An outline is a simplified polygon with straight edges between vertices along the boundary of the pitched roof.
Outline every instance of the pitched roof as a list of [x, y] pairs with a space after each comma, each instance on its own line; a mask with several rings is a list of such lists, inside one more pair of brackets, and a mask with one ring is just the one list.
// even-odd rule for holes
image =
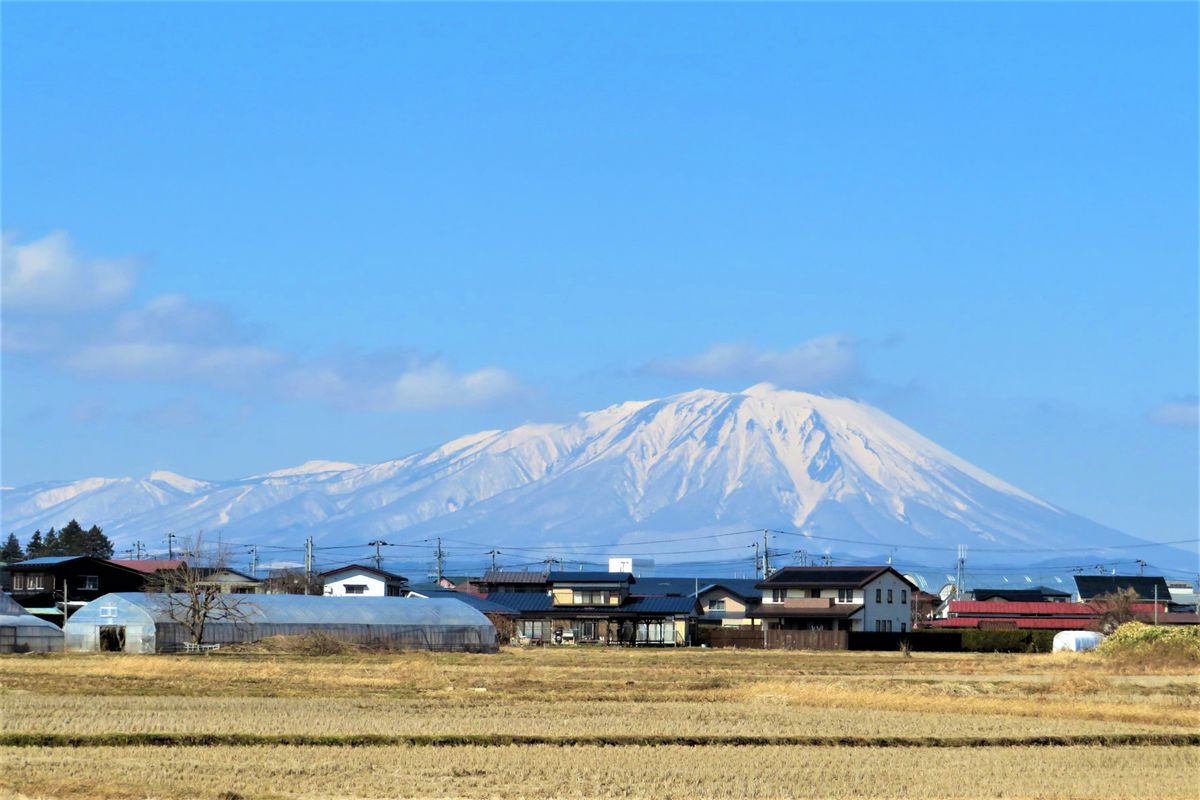
[[374, 568], [370, 566], [355, 564], [351, 564], [320, 573], [320, 577], [324, 578], [334, 575], [349, 571], [361, 571], [376, 575], [386, 580], [406, 581], [405, 577], [397, 574]]
[[630, 596], [626, 602], [618, 609], [625, 612], [656, 614], [689, 614], [694, 612], [696, 607], [696, 601], [694, 597], [670, 596]]
[[715, 579], [706, 584], [702, 583], [696, 597], [715, 589], [723, 589], [742, 600], [755, 599], [761, 597], [761, 591], [757, 587], [757, 581], [753, 579]]
[[14, 567], [56, 564], [87, 557], [85, 556], [43, 556], [12, 563], [9, 567]]
[[262, 580], [235, 569], [228, 567], [199, 567], [194, 570], [198, 576], [202, 579], [208, 578], [221, 573], [228, 573], [241, 578], [248, 582], [260, 582]]
[[1070, 597], [1071, 593], [1043, 586], [1027, 588], [978, 588], [973, 590], [973, 597], [980, 600], [995, 598], [1001, 598], [1007, 601], [1038, 601], [1046, 597]]
[[488, 584], [544, 584], [547, 580], [544, 572], [491, 570], [486, 572], [481, 582]]
[[1154, 600], [1156, 587], [1159, 601], [1170, 600], [1170, 592], [1164, 577], [1107, 575], [1078, 575], [1074, 578], [1080, 598], [1088, 600], [1100, 595], [1121, 591], [1132, 587], [1138, 594], [1140, 600]]
[[110, 562], [136, 571], [149, 574], [162, 570], [168, 570], [177, 569], [185, 563], [183, 560], [153, 559], [115, 559]]
[[494, 592], [488, 594], [486, 600], [510, 608], [518, 612], [533, 612], [550, 611], [553, 607], [552, 598], [547, 594], [535, 592]]
[[812, 567], [790, 566], [782, 568], [764, 580], [756, 584], [757, 588], [764, 589], [786, 587], [836, 588], [841, 587], [862, 587], [889, 571], [915, 589], [919, 588], [888, 564], [879, 566], [818, 566]]
[[851, 617], [863, 609], [863, 604], [834, 604], [826, 608], [809, 608], [785, 607], [781, 604], [770, 604], [756, 603], [746, 609], [745, 617], [758, 618], [788, 618], [839, 619]]
[[1075, 617], [1083, 616], [1092, 618], [1099, 613], [1095, 607], [1084, 603], [1050, 602], [977, 601], [951, 600], [949, 604], [949, 613], [967, 616], [990, 615], [1010, 616]]
[[517, 610], [477, 595], [434, 586], [437, 588], [426, 586], [410, 587], [410, 592], [425, 598], [456, 599], [469, 605], [482, 613], [488, 614], [517, 615]]
[[579, 571], [553, 571], [546, 576], [545, 580], [550, 583], [627, 583], [632, 584], [637, 582], [632, 573], [622, 572]]

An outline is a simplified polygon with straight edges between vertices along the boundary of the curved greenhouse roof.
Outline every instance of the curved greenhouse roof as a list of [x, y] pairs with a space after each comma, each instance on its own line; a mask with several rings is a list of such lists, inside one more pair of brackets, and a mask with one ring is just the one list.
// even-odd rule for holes
[[64, 632], [55, 624], [32, 615], [23, 607], [5, 593], [0, 593], [0, 653], [19, 652], [50, 652], [63, 650]]
[[[378, 597], [345, 598], [322, 596], [290, 595], [230, 595], [236, 602], [244, 623], [354, 625], [461, 626], [492, 625], [485, 616], [467, 604], [455, 599], [398, 598]], [[167, 623], [176, 621], [163, 594], [126, 592], [105, 595], [87, 604], [71, 618], [71, 622], [83, 622], [100, 615], [101, 610], [115, 599], [140, 608], [156, 622]], [[176, 603], [183, 602], [184, 595], [176, 595]]]
[[223, 595], [222, 608], [213, 610], [200, 628], [188, 623], [192, 614], [186, 594], [132, 593], [109, 593], [87, 604], [72, 616], [66, 626], [66, 648], [73, 650], [120, 650], [126, 652], [174, 652], [197, 644], [214, 645], [247, 643], [274, 636], [291, 636], [321, 633], [346, 642], [384, 648], [494, 652], [497, 646], [496, 628], [481, 612], [456, 599], [235, 594]]

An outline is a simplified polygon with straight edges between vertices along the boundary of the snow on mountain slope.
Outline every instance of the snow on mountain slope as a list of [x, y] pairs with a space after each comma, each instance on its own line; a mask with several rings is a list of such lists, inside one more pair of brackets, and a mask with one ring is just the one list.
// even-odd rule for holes
[[144, 480], [97, 478], [4, 491], [3, 528], [23, 535], [76, 518], [100, 524], [119, 540], [159, 541], [166, 531], [220, 531], [228, 538], [292, 544], [308, 534], [323, 544], [364, 542], [373, 537], [447, 534], [504, 546], [648, 540], [666, 534], [704, 534], [763, 527], [881, 543], [867, 549], [875, 554], [895, 543], [925, 546], [984, 545], [989, 548], [1103, 547], [1138, 543], [1135, 539], [1059, 509], [972, 466], [875, 408], [854, 400], [816, 396], [759, 385], [738, 393], [697, 390], [658, 400], [617, 404], [562, 425], [525, 425], [506, 431], [484, 431], [398, 460], [372, 465], [319, 461], [233, 481], [205, 482], [159, 472]]

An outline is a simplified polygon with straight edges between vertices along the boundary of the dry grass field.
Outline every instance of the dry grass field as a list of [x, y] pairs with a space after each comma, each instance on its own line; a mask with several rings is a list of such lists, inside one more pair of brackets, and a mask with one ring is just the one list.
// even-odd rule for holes
[[1035, 798], [1200, 797], [1200, 679], [1182, 670], [1116, 672], [1092, 656], [784, 652], [565, 648], [484, 655], [382, 654], [312, 657], [259, 653], [176, 656], [81, 655], [0, 657], [0, 796], [20, 798], [146, 798], [625, 797], [778, 797]]

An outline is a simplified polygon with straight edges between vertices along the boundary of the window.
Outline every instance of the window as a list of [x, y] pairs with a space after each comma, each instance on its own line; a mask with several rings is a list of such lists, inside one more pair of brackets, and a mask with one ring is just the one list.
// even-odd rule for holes
[[83, 582], [82, 590], [99, 590], [99, 580], [98, 576], [90, 575], [82, 576]]
[[901, 589], [900, 596], [900, 601], [903, 605], [908, 603], [908, 594], [906, 589]]
[[44, 590], [44, 576], [41, 574], [30, 574], [26, 576], [26, 584], [25, 588], [29, 590]]
[[772, 589], [772, 596], [771, 603], [783, 603], [787, 597], [787, 589]]
[[519, 620], [519, 633], [520, 637], [528, 639], [539, 639], [543, 638], [543, 620]]
[[14, 590], [21, 590], [25, 589], [25, 575], [21, 573], [16, 573], [12, 575], [13, 587]]
[[606, 591], [590, 590], [573, 590], [573, 604], [580, 605], [605, 605], [609, 603], [610, 592]]
[[837, 603], [853, 603], [855, 599], [854, 596], [854, 589], [844, 588], [838, 590]]
[[900, 632], [902, 633], [906, 632], [907, 626], [907, 624], [901, 621], [900, 626]]
[[875, 603], [882, 603], [882, 589], [877, 588], [875, 594]]
[[893, 603], [893, 590], [888, 588], [887, 593], [887, 600], [888, 604]]
[[877, 620], [875, 626], [876, 632], [892, 632], [892, 620]]
[[388, 585], [386, 588], [386, 596], [391, 597], [401, 597], [401, 591], [400, 586], [396, 585]]
[[708, 600], [707, 609], [710, 612], [724, 612], [726, 609], [726, 601], [723, 599]]
[[345, 584], [344, 587], [345, 594], [350, 595], [364, 595], [366, 591], [366, 585], [360, 584]]

